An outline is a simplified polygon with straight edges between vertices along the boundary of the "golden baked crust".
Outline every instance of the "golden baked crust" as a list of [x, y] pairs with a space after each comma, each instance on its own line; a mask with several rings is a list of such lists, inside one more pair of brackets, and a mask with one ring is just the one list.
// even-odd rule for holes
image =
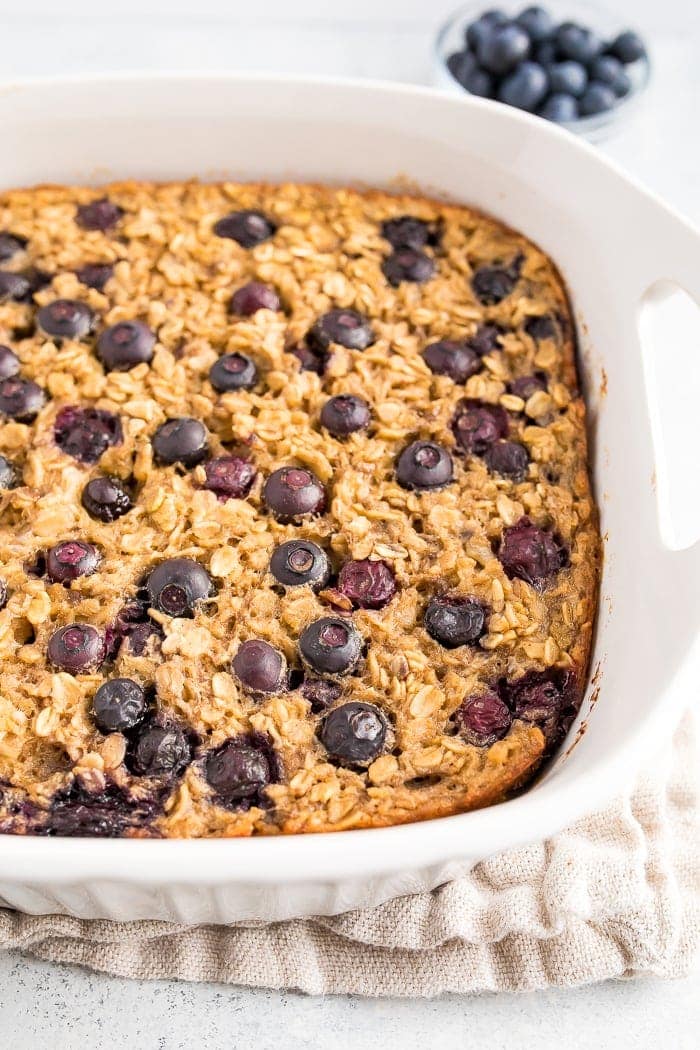
[[[573, 717], [584, 686], [598, 589], [600, 541], [587, 467], [585, 411], [577, 386], [573, 330], [565, 291], [551, 261], [526, 239], [472, 210], [421, 198], [311, 186], [124, 182], [103, 188], [43, 187], [0, 195], [0, 229], [27, 239], [26, 248], [0, 266], [7, 271], [38, 270], [54, 276], [30, 301], [0, 303], [0, 336], [19, 356], [23, 375], [46, 389], [49, 398], [33, 424], [0, 417], [0, 453], [14, 462], [23, 483], [0, 494], [0, 559], [9, 597], [0, 619], [0, 829], [10, 832], [184, 836], [228, 836], [319, 831], [386, 825], [448, 814], [497, 802], [530, 779]], [[331, 761], [317, 735], [324, 713], [313, 713], [294, 676], [289, 689], [261, 699], [246, 692], [231, 671], [231, 659], [244, 639], [267, 639], [298, 669], [299, 633], [320, 616], [351, 611], [335, 589], [279, 588], [267, 569], [271, 552], [282, 540], [311, 538], [328, 551], [336, 570], [349, 559], [381, 559], [396, 574], [397, 594], [384, 608], [351, 613], [366, 646], [360, 668], [341, 679], [340, 705], [351, 699], [379, 706], [391, 724], [383, 752], [365, 769]], [[187, 619], [150, 611], [163, 633], [136, 656], [124, 639], [114, 657], [93, 673], [73, 675], [47, 664], [47, 641], [58, 627], [77, 621], [109, 630], [152, 566], [177, 555], [200, 561], [216, 584], [216, 596]], [[100, 683], [117, 675], [153, 688], [158, 711], [193, 734], [193, 759], [180, 776], [140, 777], [129, 771], [127, 740], [119, 733], [101, 734], [92, 719], [92, 698]], [[137, 317], [158, 333], [154, 358], [128, 371], [106, 372], [95, 353], [94, 339], [52, 341], [35, 328], [35, 308], [58, 298], [82, 300], [95, 310], [99, 327]], [[221, 501], [203, 487], [204, 467], [154, 466], [151, 437], [167, 417], [200, 418], [209, 429], [212, 456], [246, 448], [259, 473], [247, 498]], [[550, 719], [516, 707], [511, 730], [488, 746], [470, 744], [453, 716], [465, 700], [533, 675], [527, 682], [556, 683], [561, 707]], [[451, 423], [461, 398], [504, 406], [512, 439], [524, 444], [531, 461], [522, 482], [489, 471], [482, 456], [459, 451]], [[278, 756], [277, 780], [245, 807], [216, 797], [203, 772], [210, 749], [252, 733]], [[497, 555], [503, 532], [525, 517], [556, 535], [569, 559], [539, 587], [507, 574]], [[119, 415], [124, 438], [89, 466], [60, 451], [52, 427], [61, 407], [94, 406]], [[381, 223], [408, 214], [431, 223], [436, 275], [424, 283], [389, 284], [381, 266], [392, 250]], [[261, 487], [273, 469], [292, 464], [312, 470], [328, 490], [328, 509], [321, 515], [282, 525], [262, 505]], [[332, 344], [323, 376], [302, 369], [295, 354], [315, 321], [332, 308], [354, 309], [367, 317], [377, 338], [363, 351]], [[422, 625], [426, 601], [433, 595], [475, 595], [488, 609], [487, 631], [477, 644], [448, 649], [432, 639]], [[464, 384], [430, 372], [421, 351], [436, 340], [470, 340], [483, 324], [500, 326], [498, 344]], [[441, 489], [414, 492], [397, 484], [394, 461], [416, 438], [434, 440], [453, 454], [455, 480]], [[97, 572], [64, 586], [42, 575], [42, 552], [70, 537], [92, 542], [103, 555]], [[128, 480], [135, 490], [133, 510], [109, 524], [93, 519], [80, 504], [85, 481], [104, 473]], [[372, 426], [341, 441], [319, 426], [319, 411], [329, 395], [363, 396], [372, 407]], [[253, 390], [216, 394], [207, 375], [218, 355], [236, 350], [254, 358], [262, 378]], [[275, 235], [250, 249], [213, 233], [215, 221], [237, 209], [259, 209], [276, 223]], [[284, 307], [242, 318], [229, 313], [231, 293], [252, 279], [275, 287]], [[480, 303], [470, 282], [480, 266], [512, 266], [514, 289], [493, 306]], [[124, 210], [120, 221], [106, 232], [85, 230], [76, 223], [76, 207], [106, 195]], [[103, 292], [82, 285], [73, 271], [96, 261], [115, 266]], [[544, 372], [546, 387], [524, 400], [508, 392], [512, 379]], [[528, 317], [549, 317], [550, 332], [533, 339]]]

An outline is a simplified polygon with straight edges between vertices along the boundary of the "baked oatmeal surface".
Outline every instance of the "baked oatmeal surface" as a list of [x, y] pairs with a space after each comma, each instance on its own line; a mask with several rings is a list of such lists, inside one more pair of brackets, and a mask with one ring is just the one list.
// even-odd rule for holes
[[498, 802], [526, 783], [564, 735], [581, 701], [597, 597], [600, 543], [587, 466], [584, 405], [577, 388], [573, 328], [565, 292], [552, 262], [526, 239], [471, 210], [416, 197], [311, 186], [123, 182], [99, 189], [44, 186], [0, 195], [0, 531], [0, 802], [0, 830], [13, 833], [155, 836], [239, 836], [380, 826], [444, 815]]

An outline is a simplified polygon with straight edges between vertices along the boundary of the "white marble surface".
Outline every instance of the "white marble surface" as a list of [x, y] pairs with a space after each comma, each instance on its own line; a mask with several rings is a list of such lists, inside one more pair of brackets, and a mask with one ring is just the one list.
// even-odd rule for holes
[[[447, 1046], [506, 1048], [594, 1048], [695, 1050], [700, 1028], [700, 974], [678, 982], [647, 980], [533, 995], [445, 998], [435, 1001], [365, 1001], [355, 998], [305, 998], [297, 995], [205, 985], [130, 982], [0, 954], [0, 1034], [3, 1046], [27, 1050], [51, 1044], [59, 1050], [81, 1046], [96, 1050], [140, 1048], [215, 1050], [220, 1047], [318, 1047], [395, 1046], [408, 1050]], [[229, 0], [42, 0], [0, 0], [1, 78], [120, 69], [224, 69], [311, 72], [428, 82], [431, 74], [431, 42], [436, 27], [454, 6], [454, 0], [262, 0], [252, 4]], [[700, 100], [700, 6], [696, 0], [615, 0], [610, 6], [650, 35], [655, 66], [653, 86], [637, 121], [603, 146], [608, 153], [696, 221], [700, 223], [700, 136], [697, 131], [697, 111]]]

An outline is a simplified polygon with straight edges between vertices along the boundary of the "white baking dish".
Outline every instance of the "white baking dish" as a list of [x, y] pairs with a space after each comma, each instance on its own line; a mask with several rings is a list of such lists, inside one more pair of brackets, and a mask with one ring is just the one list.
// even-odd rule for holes
[[[665, 492], [669, 475], [661, 449], [664, 415], [694, 418], [682, 377], [670, 408], [646, 393], [652, 369], [644, 367], [638, 322], [644, 293], [660, 279], [674, 280], [700, 297], [700, 235], [585, 144], [543, 121], [473, 98], [450, 98], [428, 90], [379, 84], [220, 76], [169, 76], [39, 82], [5, 87], [0, 94], [3, 186], [119, 178], [292, 178], [386, 186], [402, 175], [427, 193], [448, 195], [491, 213], [534, 239], [557, 261], [571, 291], [581, 344], [581, 365], [590, 408], [595, 480], [606, 543], [602, 601], [593, 662], [595, 680], [581, 711], [588, 725], [576, 746], [564, 751], [540, 781], [521, 797], [487, 810], [396, 828], [256, 840], [190, 841], [81, 840], [4, 837], [0, 843], [0, 896], [10, 905], [31, 912], [64, 911], [83, 917], [154, 918], [197, 923], [334, 913], [439, 885], [486, 855], [550, 835], [621, 788], [678, 716], [700, 646], [700, 550], [674, 550], [669, 515], [658, 516], [657, 491]], [[688, 449], [687, 478], [698, 477]]]

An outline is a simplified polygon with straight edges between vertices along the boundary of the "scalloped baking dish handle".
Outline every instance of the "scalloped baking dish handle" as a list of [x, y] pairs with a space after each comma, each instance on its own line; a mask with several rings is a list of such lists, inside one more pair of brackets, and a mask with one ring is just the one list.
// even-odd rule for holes
[[[670, 564], [680, 571], [691, 593], [700, 591], [700, 476], [697, 471], [696, 449], [700, 440], [700, 348], [700, 231], [657, 201], [648, 198], [648, 225], [644, 234], [651, 251], [641, 259], [636, 280], [635, 301], [653, 443], [658, 518], [661, 541], [670, 557]], [[696, 597], [693, 603], [696, 624], [700, 627], [700, 602]]]

